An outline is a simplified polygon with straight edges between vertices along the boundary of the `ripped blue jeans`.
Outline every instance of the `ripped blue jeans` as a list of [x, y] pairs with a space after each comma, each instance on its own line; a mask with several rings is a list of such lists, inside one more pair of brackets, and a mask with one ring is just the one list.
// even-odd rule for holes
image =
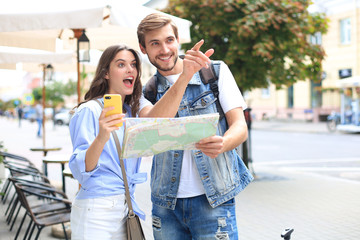
[[235, 199], [232, 199], [213, 209], [209, 204], [205, 195], [189, 198], [178, 198], [176, 205], [175, 210], [172, 210], [157, 206], [153, 204], [152, 215], [152, 220], [154, 239], [157, 240], [214, 240], [238, 240], [238, 235], [235, 211]]

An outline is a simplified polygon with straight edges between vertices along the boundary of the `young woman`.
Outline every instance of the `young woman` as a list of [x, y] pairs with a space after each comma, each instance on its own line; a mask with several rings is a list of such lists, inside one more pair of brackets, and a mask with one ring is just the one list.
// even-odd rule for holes
[[[120, 45], [115, 45], [107, 48], [103, 53], [98, 64], [95, 76], [88, 91], [85, 95], [85, 101], [78, 105], [71, 120], [69, 128], [73, 147], [73, 153], [70, 160], [69, 165], [73, 175], [80, 183], [81, 187], [72, 206], [71, 221], [72, 239], [126, 239], [126, 227], [125, 222], [128, 210], [125, 200], [125, 190], [115, 142], [110, 133], [115, 130], [122, 145], [124, 125], [120, 128], [114, 125], [123, 122], [123, 117], [136, 117], [141, 109], [151, 104], [142, 97], [142, 93], [140, 60], [136, 51], [126, 46]], [[124, 159], [127, 177], [132, 198], [136, 184], [146, 181], [146, 174], [138, 172], [141, 158], [136, 159]], [[95, 99], [99, 100], [103, 104], [105, 94], [120, 94], [123, 101], [123, 113], [105, 117], [106, 112], [110, 111], [112, 107], [102, 109]], [[137, 207], [136, 202], [132, 201], [135, 213], [144, 219], [144, 213]]]

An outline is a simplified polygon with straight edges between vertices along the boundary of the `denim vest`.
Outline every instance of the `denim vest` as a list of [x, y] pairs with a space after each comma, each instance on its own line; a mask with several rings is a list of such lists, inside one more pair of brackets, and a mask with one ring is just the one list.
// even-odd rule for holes
[[[235, 150], [232, 150], [221, 154], [214, 159], [207, 156], [200, 151], [196, 150], [192, 150], [192, 158], [194, 159], [202, 181], [209, 204], [213, 207], [215, 207], [233, 198], [249, 184], [253, 179], [253, 177]], [[155, 155], [153, 161], [151, 172], [151, 197], [153, 204], [175, 210], [176, 198], [178, 190], [184, 150], [174, 150]], [[210, 84], [203, 84], [198, 71], [190, 81], [184, 94], [178, 110], [177, 117], [192, 116], [217, 112], [214, 96], [210, 88]], [[157, 73], [157, 82], [158, 82], [156, 99], [158, 100], [164, 95], [171, 85], [161, 74]], [[223, 136], [228, 127], [225, 117], [219, 121], [217, 135]]]

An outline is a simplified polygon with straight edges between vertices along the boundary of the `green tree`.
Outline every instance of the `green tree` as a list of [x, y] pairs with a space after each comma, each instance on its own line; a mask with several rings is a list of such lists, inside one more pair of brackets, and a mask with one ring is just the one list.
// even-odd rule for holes
[[[46, 98], [46, 102], [48, 107], [52, 107], [54, 108], [58, 106], [59, 104], [64, 103], [64, 96], [70, 96], [76, 94], [76, 82], [70, 80], [68, 83], [64, 84], [63, 82], [59, 81], [52, 81], [48, 83], [47, 84], [45, 90]], [[43, 88], [40, 87], [32, 89], [32, 93], [33, 95], [35, 100], [39, 101], [42, 97], [42, 89]]]
[[62, 82], [58, 81], [54, 81], [46, 87], [46, 99], [47, 99], [50, 106], [55, 107], [59, 105], [60, 103], [64, 103], [64, 99], [63, 97], [65, 94], [65, 86]]
[[0, 110], [3, 112], [7, 110], [15, 108], [17, 105], [16, 106], [15, 101], [19, 99], [12, 99], [13, 100], [6, 101], [6, 102], [2, 100], [0, 100]]
[[[85, 65], [82, 66], [82, 70], [80, 73], [80, 93], [83, 97], [88, 90], [89, 89], [84, 88], [86, 82], [89, 75], [86, 71]], [[64, 94], [68, 96], [75, 95], [77, 95], [77, 81], [70, 79], [70, 81], [65, 85]]]
[[40, 87], [36, 87], [38, 88], [34, 88], [32, 91], [33, 97], [34, 95], [34, 100], [36, 101], [40, 101], [42, 98], [42, 88]]
[[77, 82], [71, 79], [70, 79], [68, 83], [64, 85], [64, 87], [63, 91], [64, 95], [69, 96], [78, 94], [77, 93]]
[[169, 5], [164, 11], [176, 16], [192, 21], [191, 32], [192, 43], [181, 45], [185, 49], [189, 49], [199, 40], [204, 39], [205, 43], [202, 49], [214, 48], [215, 52], [211, 59], [221, 59], [228, 64], [241, 90], [250, 90], [254, 88], [265, 87], [271, 82], [279, 88], [283, 85], [290, 85], [299, 80], [304, 80], [308, 78], [315, 81], [319, 81], [322, 70], [321, 62], [325, 55], [321, 46], [309, 43], [309, 37], [317, 32], [325, 33], [327, 29], [327, 20], [323, 14], [311, 14], [306, 10], [311, 2], [307, 0], [186, 0], [169, 0]]

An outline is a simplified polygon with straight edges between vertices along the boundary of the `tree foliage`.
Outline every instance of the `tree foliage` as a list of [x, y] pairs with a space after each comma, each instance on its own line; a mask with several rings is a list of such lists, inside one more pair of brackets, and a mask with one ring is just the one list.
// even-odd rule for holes
[[211, 59], [220, 59], [226, 62], [234, 75], [238, 85], [243, 90], [249, 90], [260, 87], [267, 87], [270, 81], [279, 88], [283, 85], [290, 85], [299, 80], [303, 80], [307, 78], [319, 82], [322, 69], [321, 63], [325, 55], [321, 46], [309, 43], [309, 36], [318, 32], [325, 33], [327, 29], [327, 20], [323, 14], [311, 14], [306, 10], [311, 1], [307, 0], [185, 0], [169, 0], [169, 5], [164, 11], [176, 16], [192, 21], [191, 31], [192, 43], [182, 45], [183, 49], [190, 49], [197, 41], [204, 39], [205, 43], [202, 49], [214, 48], [215, 52]]
[[[53, 81], [46, 84], [45, 92], [46, 98], [46, 106], [49, 107], [57, 107], [59, 104], [64, 103], [64, 96], [70, 96], [76, 94], [76, 89], [77, 83], [73, 81], [69, 81], [69, 82], [65, 84], [60, 81]], [[32, 90], [32, 94], [33, 94], [35, 100], [39, 101], [42, 97], [42, 89], [41, 87], [37, 87]]]

